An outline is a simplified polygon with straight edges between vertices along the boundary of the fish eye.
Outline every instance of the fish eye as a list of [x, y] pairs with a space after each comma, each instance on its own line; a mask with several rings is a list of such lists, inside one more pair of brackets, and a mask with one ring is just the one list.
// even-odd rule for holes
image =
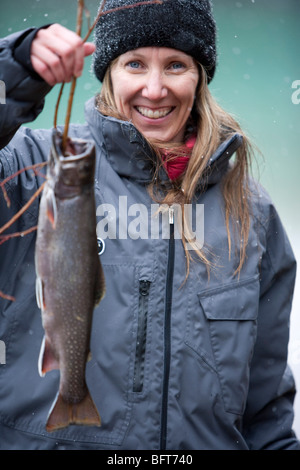
[[105, 243], [103, 239], [99, 238], [97, 238], [98, 254], [98, 255], [102, 255], [105, 249]]

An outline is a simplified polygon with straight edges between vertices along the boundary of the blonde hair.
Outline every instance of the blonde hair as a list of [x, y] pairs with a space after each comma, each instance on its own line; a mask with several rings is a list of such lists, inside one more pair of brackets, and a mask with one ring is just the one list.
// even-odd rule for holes
[[[236, 152], [234, 162], [229, 168], [222, 180], [222, 190], [225, 207], [225, 219], [228, 241], [229, 258], [231, 257], [234, 244], [238, 262], [234, 275], [239, 274], [246, 259], [246, 250], [250, 227], [250, 212], [248, 176], [252, 152], [252, 147], [248, 138], [234, 118], [219, 106], [211, 94], [207, 82], [207, 76], [204, 68], [198, 63], [200, 77], [193, 109], [191, 114], [195, 123], [197, 136], [195, 144], [191, 152], [187, 168], [183, 175], [173, 183], [167, 191], [163, 191], [158, 179], [159, 169], [163, 164], [161, 155], [162, 149], [172, 148], [172, 154], [176, 156], [182, 154], [182, 147], [172, 143], [167, 144], [159, 142], [148, 141], [157, 156], [157, 163], [153, 181], [149, 186], [149, 192], [152, 198], [159, 201], [162, 205], [180, 204], [182, 208], [182, 222], [184, 229], [181, 234], [187, 262], [187, 277], [189, 273], [190, 262], [193, 258], [190, 252], [194, 251], [198, 257], [209, 268], [211, 263], [205, 253], [205, 249], [200, 249], [195, 241], [189, 235], [186, 216], [184, 209], [184, 204], [190, 204], [199, 188], [199, 182], [201, 182], [200, 190], [205, 191], [207, 178], [207, 170], [210, 158], [222, 142], [237, 133], [243, 136], [242, 143]], [[97, 100], [98, 109], [102, 114], [112, 116], [124, 120], [129, 120], [119, 113], [115, 105], [110, 72], [112, 62], [104, 78], [100, 95]], [[187, 250], [188, 243], [195, 250]], [[232, 234], [230, 229], [232, 224]]]

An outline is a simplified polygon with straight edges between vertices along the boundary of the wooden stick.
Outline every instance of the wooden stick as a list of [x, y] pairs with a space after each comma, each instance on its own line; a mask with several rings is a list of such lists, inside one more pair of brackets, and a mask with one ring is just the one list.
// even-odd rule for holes
[[37, 226], [34, 226], [22, 232], [17, 232], [11, 233], [4, 235], [0, 235], [0, 245], [12, 238], [21, 237], [33, 232], [33, 231], [37, 230]]
[[21, 209], [4, 225], [0, 228], [0, 234], [1, 234], [15, 222], [27, 209], [42, 191], [46, 183], [46, 180], [38, 189], [33, 195]]
[[[63, 153], [65, 152], [68, 135], [68, 132], [71, 115], [74, 94], [77, 80], [76, 77], [73, 77], [71, 85], [71, 88], [69, 96], [68, 103], [66, 118], [65, 123], [63, 136], [62, 143], [62, 149]], [[81, 37], [82, 21], [83, 14], [84, 8], [84, 0], [78, 0], [77, 22], [76, 27], [76, 33]]]
[[60, 90], [56, 104], [55, 110], [54, 121], [54, 127], [56, 130], [57, 126], [57, 122], [58, 112], [59, 106], [63, 92], [64, 87], [65, 83], [64, 81], [61, 85]]
[[[31, 170], [32, 169], [37, 175], [37, 173], [42, 174], [36, 170], [43, 167], [49, 163], [47, 162], [42, 162], [40, 163], [34, 164], [23, 168], [19, 170], [13, 174], [9, 176], [0, 183], [0, 186], [2, 190], [5, 201], [6, 199], [7, 207], [10, 207], [10, 201], [5, 188], [5, 184], [20, 174], [25, 171]], [[41, 175], [44, 176], [46, 175]]]
[[0, 297], [1, 297], [7, 300], [14, 301], [15, 301], [15, 298], [11, 296], [4, 294], [1, 290], [0, 292]]
[[90, 35], [93, 30], [99, 19], [102, 15], [102, 13], [106, 3], [106, 0], [103, 0], [99, 9], [98, 14], [92, 25], [89, 29], [86, 35], [83, 40], [83, 42], [87, 42], [86, 41]]
[[[106, 0], [102, 0], [102, 2], [97, 16], [91, 27], [89, 29], [86, 35], [83, 39], [83, 42], [87, 42], [86, 41], [93, 30], [99, 19], [103, 16], [109, 13], [116, 12], [121, 10], [135, 8], [144, 5], [159, 4], [163, 4], [163, 0], [155, 0], [141, 1], [134, 4], [126, 5], [114, 8], [103, 12], [106, 2]], [[77, 78], [73, 76], [68, 102], [67, 112], [64, 129], [62, 143], [62, 148], [63, 154], [65, 151], [71, 115], [71, 113]], [[85, 7], [84, 4], [84, 0], [78, 0], [77, 22], [76, 31], [79, 36], [81, 35], [82, 23], [83, 12]], [[55, 116], [55, 124], [57, 119], [59, 100], [60, 102], [61, 93], [59, 99], [56, 105]]]

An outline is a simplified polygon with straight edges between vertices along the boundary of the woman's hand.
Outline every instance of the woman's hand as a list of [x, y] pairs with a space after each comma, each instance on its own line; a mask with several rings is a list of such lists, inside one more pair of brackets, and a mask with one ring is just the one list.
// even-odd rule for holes
[[94, 52], [95, 48], [94, 43], [83, 43], [82, 39], [74, 32], [58, 24], [53, 24], [47, 28], [39, 30], [35, 38], [32, 43], [31, 50], [31, 62], [34, 69], [51, 87], [58, 83], [66, 82], [70, 82], [73, 77], [79, 77], [82, 72], [84, 64], [84, 58]]

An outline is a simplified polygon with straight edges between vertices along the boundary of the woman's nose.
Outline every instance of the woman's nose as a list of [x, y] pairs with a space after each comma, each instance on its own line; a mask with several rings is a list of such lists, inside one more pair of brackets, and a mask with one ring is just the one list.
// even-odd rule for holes
[[166, 97], [168, 92], [163, 75], [160, 71], [150, 71], [145, 78], [145, 84], [142, 93], [143, 97], [150, 99], [148, 100], [156, 101]]

